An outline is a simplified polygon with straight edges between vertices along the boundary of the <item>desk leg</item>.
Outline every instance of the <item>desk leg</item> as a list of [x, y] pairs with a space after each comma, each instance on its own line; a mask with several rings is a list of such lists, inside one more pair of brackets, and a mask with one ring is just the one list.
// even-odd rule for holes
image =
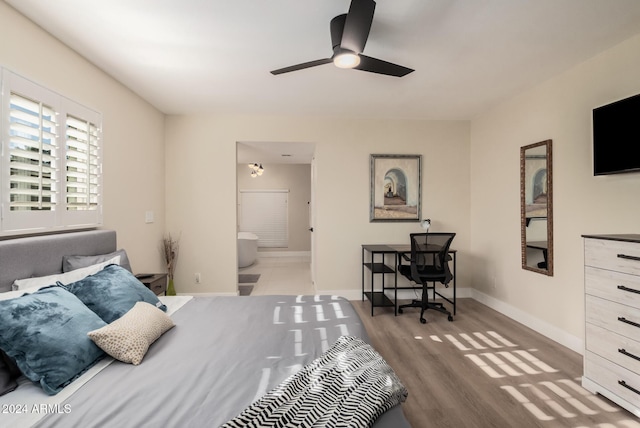
[[375, 268], [375, 253], [371, 253], [371, 275], [370, 273], [371, 279], [371, 310], [371, 315], [373, 318], [374, 314], [374, 303], [375, 299], [374, 294], [374, 280], [375, 274], [374, 276]]
[[398, 287], [397, 282], [398, 280], [397, 273], [399, 262], [399, 257], [400, 257], [398, 252], [395, 252], [395, 258], [394, 263], [395, 261], [394, 270], [394, 316], [397, 316], [398, 309], [397, 298]]
[[[385, 276], [387, 276], [383, 273], [381, 274], [382, 290], [382, 296], [386, 295], [385, 294]], [[385, 258], [386, 254], [384, 253], [381, 254], [382, 259], [381, 262], [382, 266], [386, 265], [385, 264]], [[384, 273], [384, 268], [383, 271]]]

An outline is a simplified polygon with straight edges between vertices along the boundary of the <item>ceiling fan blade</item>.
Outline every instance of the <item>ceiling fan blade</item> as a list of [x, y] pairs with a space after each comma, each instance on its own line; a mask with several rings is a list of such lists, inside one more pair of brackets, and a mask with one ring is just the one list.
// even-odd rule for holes
[[365, 71], [386, 75], [398, 77], [404, 76], [414, 71], [415, 70], [409, 68], [360, 54], [360, 64], [354, 69]]
[[341, 48], [349, 50], [360, 54], [364, 49], [370, 30], [373, 19], [376, 4], [374, 0], [352, 0], [346, 19], [343, 32], [341, 44]]
[[327, 59], [322, 59], [303, 63], [283, 68], [271, 71], [271, 74], [276, 75], [304, 69], [325, 64], [331, 63], [333, 59], [329, 58], [325, 58]]
[[342, 14], [333, 18], [330, 22], [330, 32], [332, 44], [332, 48], [334, 52], [339, 49], [342, 41], [344, 27], [347, 15], [348, 14]]

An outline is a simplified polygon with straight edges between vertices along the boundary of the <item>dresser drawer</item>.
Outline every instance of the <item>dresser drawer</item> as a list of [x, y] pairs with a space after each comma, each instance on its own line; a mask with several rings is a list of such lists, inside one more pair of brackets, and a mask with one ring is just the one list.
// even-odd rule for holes
[[597, 296], [602, 298], [638, 308], [640, 308], [640, 276], [631, 275], [587, 266], [585, 269], [585, 290], [586, 294]]
[[597, 355], [587, 351], [585, 355], [585, 377], [598, 384], [607, 390], [620, 397], [637, 407], [640, 406], [640, 376], [620, 366], [602, 358]]
[[585, 295], [586, 305], [586, 322], [593, 324], [635, 340], [640, 340], [640, 310], [632, 307], [612, 302], [590, 295]]
[[585, 265], [595, 267], [636, 275], [640, 275], [640, 243], [587, 238], [585, 241]]
[[640, 342], [634, 340], [617, 334], [598, 326], [588, 323], [586, 325], [586, 350], [599, 355], [604, 358], [624, 367], [635, 373], [640, 374]]

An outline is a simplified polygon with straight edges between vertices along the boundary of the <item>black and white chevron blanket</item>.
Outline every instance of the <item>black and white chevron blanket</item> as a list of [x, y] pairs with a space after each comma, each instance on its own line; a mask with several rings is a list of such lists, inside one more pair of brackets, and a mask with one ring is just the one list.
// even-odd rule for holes
[[406, 400], [407, 391], [391, 368], [374, 349], [359, 338], [342, 335], [330, 349], [252, 404], [236, 417], [222, 426], [224, 428], [259, 427], [370, 427], [382, 413]]

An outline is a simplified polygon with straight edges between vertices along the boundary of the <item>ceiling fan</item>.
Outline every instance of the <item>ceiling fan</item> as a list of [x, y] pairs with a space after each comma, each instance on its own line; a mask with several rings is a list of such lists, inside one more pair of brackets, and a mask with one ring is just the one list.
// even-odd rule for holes
[[352, 0], [348, 13], [339, 15], [333, 18], [330, 23], [330, 30], [333, 49], [333, 57], [303, 63], [271, 71], [272, 75], [277, 75], [321, 65], [333, 62], [338, 68], [348, 68], [392, 76], [401, 77], [415, 71], [406, 67], [363, 55], [363, 51], [370, 31], [376, 4], [374, 0]]

